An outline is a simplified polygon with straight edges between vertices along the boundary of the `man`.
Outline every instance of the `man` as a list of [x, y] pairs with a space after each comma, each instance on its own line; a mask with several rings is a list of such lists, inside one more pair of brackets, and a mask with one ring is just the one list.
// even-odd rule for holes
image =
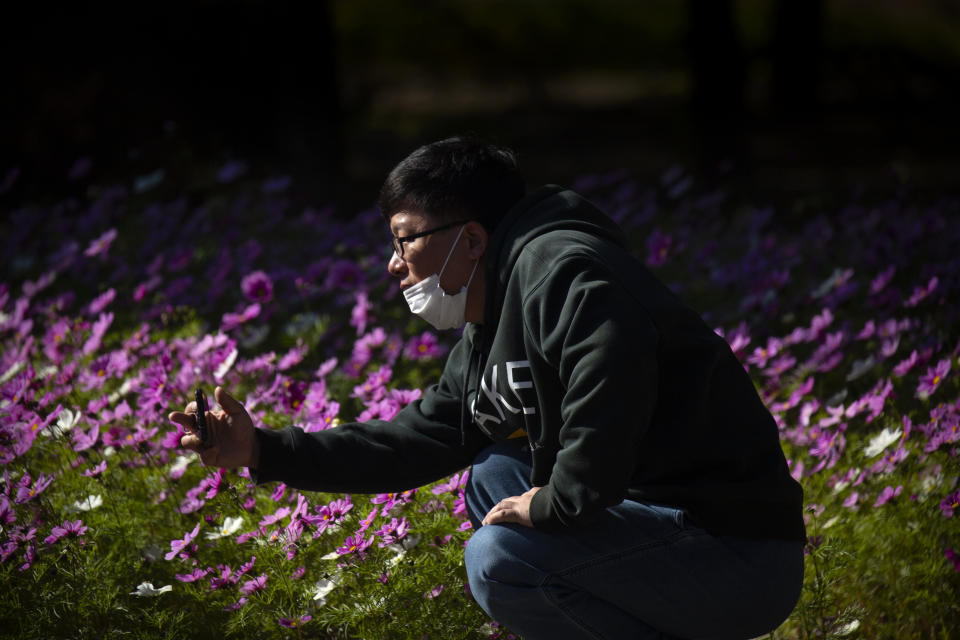
[[[258, 482], [281, 480], [296, 488], [334, 492], [387, 492], [424, 485], [471, 465], [465, 500], [475, 531], [466, 548], [465, 561], [472, 595], [491, 616], [526, 638], [750, 638], [770, 631], [785, 619], [798, 599], [803, 573], [802, 490], [789, 474], [775, 424], [729, 346], [628, 253], [623, 233], [605, 214], [576, 194], [551, 185], [525, 194], [513, 152], [469, 138], [452, 138], [417, 149], [390, 173], [381, 191], [380, 206], [395, 238], [389, 266], [412, 310], [439, 329], [467, 326], [449, 357], [439, 383], [389, 421], [348, 424], [308, 435], [295, 426], [276, 431], [255, 429], [242, 406], [218, 388], [215, 395], [226, 413], [213, 415], [208, 445], [189, 434], [181, 444], [199, 452], [206, 464], [249, 467]], [[170, 417], [192, 430], [194, 407]]]

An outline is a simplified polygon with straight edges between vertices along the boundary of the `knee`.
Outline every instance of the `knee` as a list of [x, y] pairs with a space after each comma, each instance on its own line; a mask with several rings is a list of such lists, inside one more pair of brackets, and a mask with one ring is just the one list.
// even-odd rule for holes
[[514, 533], [510, 527], [499, 525], [481, 526], [472, 536], [465, 547], [464, 558], [470, 589], [475, 599], [491, 615], [501, 591], [513, 589], [531, 581], [530, 567], [511, 551], [509, 542]]

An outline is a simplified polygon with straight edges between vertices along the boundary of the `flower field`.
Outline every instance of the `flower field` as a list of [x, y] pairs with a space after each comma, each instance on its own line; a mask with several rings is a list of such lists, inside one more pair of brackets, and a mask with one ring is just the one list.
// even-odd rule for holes
[[[412, 492], [376, 495], [331, 495], [297, 491], [281, 484], [253, 487], [246, 470], [205, 469], [195, 455], [179, 448], [180, 430], [165, 417], [191, 400], [195, 387], [222, 387], [243, 402], [258, 426], [326, 430], [346, 421], [391, 417], [437, 379], [455, 335], [434, 333], [410, 314], [386, 268], [390, 234], [375, 208], [338, 217], [331, 208], [302, 202], [295, 183], [283, 176], [257, 177], [243, 161], [179, 175], [175, 166], [105, 184], [90, 180], [90, 159], [80, 159], [69, 173], [72, 194], [9, 209], [2, 194], [18, 179], [14, 171], [0, 177], [4, 270], [0, 287], [0, 580], [0, 636], [14, 638], [254, 638], [508, 638], [512, 634], [489, 619], [470, 598], [461, 551], [471, 532], [462, 501], [465, 472]], [[808, 523], [807, 576], [800, 604], [775, 638], [956, 638], [960, 607], [960, 315], [960, 200], [913, 197], [901, 184], [886, 194], [794, 202], [780, 207], [734, 205], [722, 191], [699, 191], [682, 169], [670, 169], [654, 184], [640, 184], [623, 172], [583, 177], [571, 186], [597, 202], [629, 231], [637, 255], [728, 340], [776, 417], [793, 475], [804, 484]]]

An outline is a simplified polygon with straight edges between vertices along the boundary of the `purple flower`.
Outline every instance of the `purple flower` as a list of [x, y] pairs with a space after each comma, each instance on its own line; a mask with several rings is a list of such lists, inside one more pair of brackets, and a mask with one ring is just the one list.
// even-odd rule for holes
[[260, 314], [261, 308], [260, 303], [254, 303], [237, 313], [225, 313], [222, 317], [220, 331], [227, 332], [255, 318]]
[[364, 272], [356, 263], [350, 260], [339, 260], [330, 265], [324, 285], [324, 289], [331, 290], [336, 288], [349, 289], [355, 289], [364, 280]]
[[0, 525], [5, 524], [11, 524], [16, 521], [16, 514], [8, 497], [4, 494], [0, 494]]
[[930, 396], [939, 386], [950, 370], [951, 366], [950, 358], [939, 361], [934, 367], [929, 368], [925, 374], [921, 376], [916, 392], [919, 397], [926, 398]]
[[436, 358], [442, 357], [446, 353], [446, 349], [440, 344], [436, 335], [428, 331], [412, 338], [406, 343], [404, 350], [405, 357], [411, 360], [416, 360]]
[[917, 286], [908, 300], [904, 304], [905, 307], [909, 308], [917, 306], [920, 302], [931, 294], [938, 287], [939, 281], [936, 275], [929, 280], [926, 286]]
[[178, 539], [170, 541], [171, 551], [164, 556], [167, 561], [171, 560], [179, 554], [183, 555], [187, 554], [187, 548], [197, 535], [199, 531], [200, 524], [198, 523], [192, 531], [186, 534], [183, 539]]
[[266, 574], [263, 574], [258, 577], [245, 582], [240, 589], [241, 593], [248, 596], [256, 592], [264, 590], [266, 582], [268, 578]]
[[894, 367], [893, 371], [894, 377], [902, 377], [912, 369], [918, 363], [918, 352], [914, 349], [908, 357], [900, 362]]
[[228, 586], [234, 584], [235, 580], [232, 576], [232, 568], [228, 565], [218, 565], [217, 570], [219, 573], [210, 579], [210, 586], [208, 587], [208, 591], [214, 591]]
[[293, 367], [300, 363], [302, 361], [308, 350], [308, 345], [299, 343], [283, 356], [279, 360], [276, 366], [277, 370], [284, 371]]
[[854, 508], [858, 503], [860, 496], [858, 492], [854, 491], [843, 501], [843, 506], [849, 508]]
[[870, 289], [870, 294], [873, 295], [881, 292], [890, 282], [896, 270], [895, 266], [892, 265], [877, 275], [875, 279], [871, 282]]
[[114, 317], [113, 313], [101, 313], [97, 321], [94, 323], [91, 334], [85, 343], [82, 350], [83, 355], [90, 355], [99, 348], [103, 337], [109, 327], [113, 321]]
[[456, 473], [449, 477], [447, 482], [440, 483], [433, 487], [432, 492], [434, 495], [438, 495], [448, 492], [456, 494], [463, 488], [469, 476], [469, 471], [465, 471], [462, 473]]
[[181, 582], [188, 583], [196, 582], [206, 576], [210, 572], [210, 568], [204, 569], [197, 568], [186, 574], [175, 574], [175, 578]]
[[372, 305], [365, 290], [355, 293], [355, 303], [351, 313], [350, 326], [356, 327], [356, 332], [358, 336], [363, 334], [370, 319], [369, 313], [372, 308]]
[[95, 477], [100, 475], [106, 470], [107, 466], [107, 461], [103, 460], [102, 462], [95, 466], [82, 472], [82, 475], [89, 477]]
[[382, 548], [388, 546], [397, 542], [406, 536], [410, 528], [409, 522], [404, 518], [392, 518], [391, 522], [385, 525], [374, 533], [382, 539], [377, 545]]
[[87, 527], [83, 525], [82, 521], [79, 519], [74, 521], [65, 520], [62, 525], [54, 527], [50, 535], [44, 540], [46, 544], [51, 545], [67, 535], [72, 535], [78, 538], [86, 533]]
[[97, 441], [99, 437], [100, 428], [98, 424], [94, 424], [88, 432], [78, 428], [71, 431], [74, 444], [72, 449], [76, 452], [80, 452], [91, 448]]
[[338, 362], [337, 358], [333, 357], [328, 359], [323, 362], [314, 374], [317, 378], [322, 379], [337, 367]]
[[880, 507], [886, 504], [891, 500], [899, 495], [902, 491], [903, 487], [899, 486], [895, 489], [891, 486], [887, 486], [879, 494], [873, 506], [876, 508]]
[[41, 473], [34, 483], [29, 474], [25, 474], [18, 483], [16, 496], [14, 500], [15, 504], [22, 504], [31, 500], [44, 491], [53, 482], [53, 476], [47, 476]]
[[372, 544], [374, 540], [374, 535], [365, 540], [360, 534], [347, 537], [342, 545], [336, 550], [339, 555], [357, 554], [362, 556], [365, 552]]
[[116, 297], [116, 289], [111, 288], [93, 300], [88, 307], [88, 311], [90, 315], [96, 315], [102, 312]]
[[648, 256], [646, 260], [647, 265], [653, 267], [658, 267], [665, 263], [673, 242], [673, 238], [669, 234], [664, 234], [655, 228], [650, 235], [647, 241]]
[[294, 619], [286, 618], [279, 618], [278, 623], [282, 626], [288, 628], [296, 628], [301, 627], [312, 619], [312, 615], [306, 614]]
[[941, 502], [939, 507], [944, 518], [951, 518], [954, 514], [956, 509], [960, 508], [960, 490], [958, 490], [945, 497]]
[[265, 527], [276, 523], [289, 515], [291, 511], [291, 509], [287, 507], [282, 507], [273, 514], [267, 516], [262, 519], [259, 524]]
[[950, 561], [954, 568], [955, 572], [960, 572], [960, 555], [950, 548], [945, 548], [945, 555], [949, 562]]
[[88, 257], [105, 256], [114, 240], [117, 236], [117, 230], [112, 228], [93, 240], [84, 252], [84, 255]]
[[273, 283], [270, 277], [262, 270], [258, 270], [250, 273], [243, 277], [241, 284], [241, 288], [244, 296], [252, 302], [259, 303], [265, 303], [270, 301], [273, 297]]

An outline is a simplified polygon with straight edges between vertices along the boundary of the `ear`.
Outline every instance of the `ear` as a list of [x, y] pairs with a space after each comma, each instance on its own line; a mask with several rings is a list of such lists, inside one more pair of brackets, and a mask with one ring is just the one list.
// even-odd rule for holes
[[470, 259], [477, 260], [485, 254], [488, 241], [488, 235], [486, 229], [479, 222], [471, 221], [465, 225], [463, 234], [467, 240]]

